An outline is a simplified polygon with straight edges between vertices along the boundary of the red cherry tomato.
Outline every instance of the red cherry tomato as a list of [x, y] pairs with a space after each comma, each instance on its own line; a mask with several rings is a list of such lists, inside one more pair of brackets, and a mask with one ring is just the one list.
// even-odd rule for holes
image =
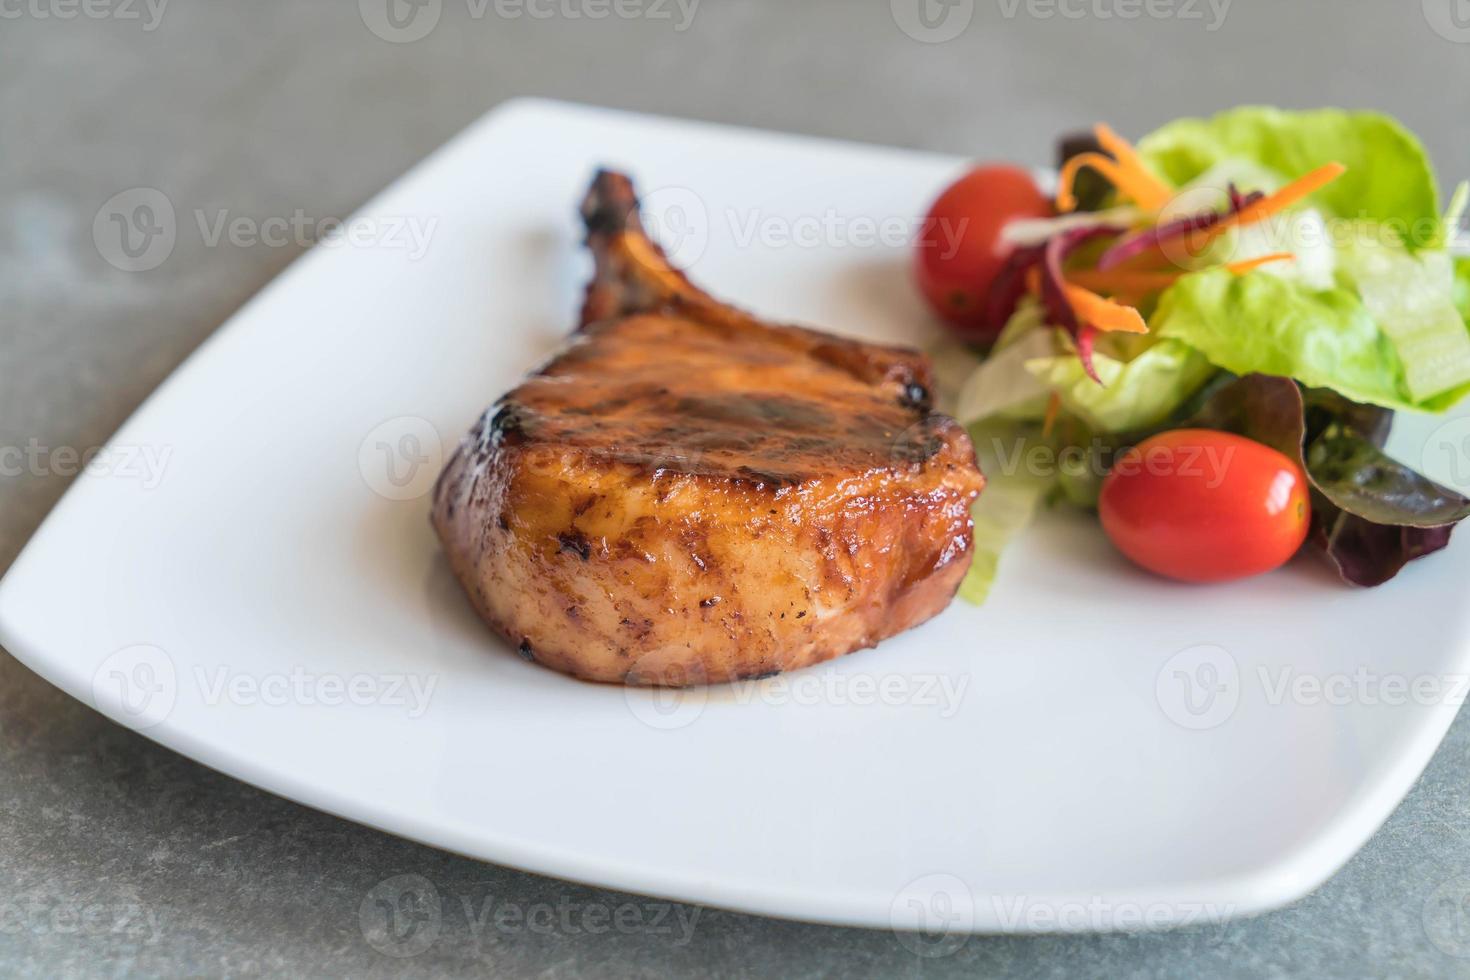
[[1001, 228], [1016, 218], [1043, 218], [1053, 216], [1053, 207], [1026, 171], [1012, 166], [994, 165], [974, 169], [944, 191], [930, 210], [917, 241], [916, 272], [918, 283], [931, 308], [952, 327], [959, 338], [976, 343], [995, 339], [985, 320], [987, 291], [1011, 250], [1000, 241]]
[[1103, 527], [1114, 544], [1134, 562], [1161, 575], [1187, 582], [1220, 582], [1259, 574], [1280, 567], [1302, 546], [1308, 532], [1310, 508], [1307, 482], [1299, 464], [1276, 450], [1242, 436], [1209, 430], [1176, 430], [1156, 436], [1121, 454], [1103, 484], [1098, 507]]

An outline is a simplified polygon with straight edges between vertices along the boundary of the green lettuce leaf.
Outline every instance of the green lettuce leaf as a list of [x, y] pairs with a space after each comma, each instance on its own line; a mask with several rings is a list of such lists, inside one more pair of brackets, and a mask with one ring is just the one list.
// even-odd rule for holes
[[1049, 394], [1025, 369], [1024, 365], [1032, 358], [1050, 356], [1061, 350], [1054, 332], [1044, 326], [1044, 314], [1039, 303], [1029, 301], [1022, 304], [1005, 327], [989, 357], [969, 375], [959, 390], [953, 414], [966, 425], [997, 417], [1024, 420], [1039, 420], [1044, 416]]
[[[1470, 391], [1470, 337], [1463, 312], [1455, 310], [1455, 279], [1444, 247], [1465, 206], [1468, 191], [1458, 188], [1447, 213], [1440, 216], [1436, 180], [1421, 143], [1397, 122], [1381, 114], [1330, 109], [1300, 112], [1245, 106], [1207, 119], [1184, 119], [1165, 126], [1140, 142], [1140, 154], [1165, 177], [1181, 186], [1235, 167], [1263, 167], [1287, 181], [1332, 161], [1344, 163], [1348, 171], [1311, 197], [1313, 207], [1328, 218], [1336, 255], [1324, 253], [1321, 238], [1329, 229], [1294, 228], [1290, 218], [1243, 230], [1232, 246], [1253, 254], [1289, 247], [1318, 267], [1310, 276], [1288, 266], [1245, 278], [1228, 292], [1222, 279], [1186, 278], [1162, 301], [1154, 326], [1199, 347], [1216, 363], [1236, 373], [1260, 372], [1294, 377], [1309, 385], [1330, 387], [1354, 399], [1397, 408], [1442, 410]], [[1311, 250], [1269, 240], [1271, 229], [1291, 239], [1310, 230]], [[1230, 301], [1230, 309], [1207, 312], [1200, 304], [1218, 299]], [[1336, 266], [1336, 284], [1323, 277], [1328, 264]], [[1215, 261], [1249, 256], [1211, 255]], [[1237, 322], [1226, 325], [1221, 316], [1227, 312]]]
[[979, 464], [987, 479], [986, 487], [972, 507], [973, 533], [973, 561], [957, 593], [962, 599], [976, 605], [982, 604], [988, 596], [998, 572], [1002, 552], [1029, 524], [1055, 482], [1055, 477], [1042, 467], [1033, 469], [1023, 464], [1031, 447], [1046, 446], [1037, 426], [997, 421], [970, 426]]
[[1410, 253], [1369, 228], [1351, 234], [1337, 252], [1340, 279], [1356, 290], [1369, 314], [1393, 343], [1403, 365], [1405, 386], [1414, 403], [1429, 408], [1448, 408], [1470, 390], [1470, 335], [1464, 315], [1456, 307], [1454, 262], [1445, 250], [1428, 250]]
[[1444, 247], [1465, 205], [1468, 191], [1458, 188], [1447, 214], [1440, 216], [1435, 178], [1421, 143], [1397, 122], [1381, 114], [1330, 109], [1299, 112], [1246, 106], [1206, 119], [1182, 119], [1141, 140], [1140, 153], [1162, 176], [1180, 186], [1218, 181], [1219, 174], [1267, 171], [1283, 183], [1335, 160], [1348, 170], [1294, 212], [1223, 237], [1207, 258], [1215, 263], [1283, 250], [1295, 251], [1299, 260], [1236, 278], [1219, 271], [1186, 277], [1165, 293], [1150, 323], [1155, 332], [1198, 348], [1213, 364], [1237, 374], [1259, 373], [1291, 377], [1309, 386], [1331, 388], [1354, 400], [1397, 409], [1443, 411], [1470, 391], [1470, 333], [1466, 324], [1465, 279], [1458, 279]]
[[1470, 181], [1463, 181], [1455, 187], [1441, 223], [1441, 236], [1430, 245], [1436, 248], [1445, 248], [1451, 245], [1459, 229], [1459, 225], [1470, 204]]
[[[1100, 348], [1094, 355], [1094, 365], [1102, 385], [1088, 377], [1075, 351], [1027, 360], [1024, 368], [1043, 387], [1056, 392], [1064, 408], [1096, 431], [1107, 433], [1132, 431], [1154, 426], [1169, 416], [1217, 371], [1200, 352], [1173, 339], [1149, 340], [1147, 345], [1127, 358], [1109, 355]], [[1066, 336], [1059, 330], [1058, 344]]]
[[1211, 363], [1239, 375], [1257, 373], [1295, 378], [1307, 386], [1330, 388], [1353, 400], [1396, 409], [1442, 411], [1460, 395], [1460, 388], [1418, 400], [1407, 369], [1391, 334], [1381, 326], [1355, 290], [1343, 287], [1315, 291], [1281, 278], [1260, 273], [1237, 276], [1223, 269], [1186, 276], [1163, 294], [1151, 325], [1159, 336], [1178, 340], [1200, 351]]
[[1470, 323], [1470, 258], [1457, 258], [1455, 262], [1455, 279], [1453, 287], [1453, 300], [1462, 317]]

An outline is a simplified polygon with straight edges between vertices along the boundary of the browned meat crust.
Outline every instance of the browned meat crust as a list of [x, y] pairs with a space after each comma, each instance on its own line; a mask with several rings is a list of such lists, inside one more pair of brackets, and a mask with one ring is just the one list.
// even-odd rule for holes
[[952, 418], [929, 413], [929, 364], [915, 351], [861, 343], [802, 328], [767, 324], [707, 296], [673, 268], [642, 231], [631, 183], [620, 174], [599, 173], [583, 209], [598, 270], [586, 298], [581, 331], [566, 350], [486, 412], [448, 463], [435, 490], [433, 521], [453, 568], [480, 613], [529, 659], [588, 680], [670, 686], [726, 681], [795, 669], [868, 646], [930, 618], [948, 604], [971, 559], [969, 506], [983, 485], [968, 436]]

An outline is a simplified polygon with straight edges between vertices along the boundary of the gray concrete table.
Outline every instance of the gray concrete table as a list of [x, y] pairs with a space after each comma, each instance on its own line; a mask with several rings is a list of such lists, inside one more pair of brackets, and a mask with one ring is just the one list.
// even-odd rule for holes
[[[482, 112], [511, 95], [540, 94], [684, 116], [1045, 164], [1056, 133], [1105, 117], [1125, 132], [1141, 132], [1170, 117], [1246, 102], [1372, 106], [1394, 112], [1426, 138], [1446, 181], [1470, 174], [1470, 24], [1449, 1], [1382, 3], [1336, 0], [929, 0], [925, 19], [916, 0], [618, 0], [392, 0], [322, 2], [195, 0], [0, 0], [0, 446], [51, 450], [39, 472], [0, 473], [0, 569], [6, 568], [71, 479], [55, 448], [97, 446], [184, 356], [303, 249], [301, 243], [240, 245], [183, 234], [169, 260], [149, 273], [124, 274], [102, 260], [92, 243], [92, 219], [110, 195], [137, 186], [159, 187], [185, 210], [250, 218], [344, 215]], [[658, 926], [648, 900], [575, 886], [447, 855], [304, 809], [214, 773], [113, 725], [0, 655], [0, 975], [79, 975], [752, 975], [1469, 976], [1470, 894], [1452, 882], [1470, 871], [1470, 721], [1462, 718], [1407, 801], [1338, 877], [1293, 908], [1246, 922], [1162, 934], [1059, 938], [973, 938], [944, 959], [919, 959], [890, 933], [816, 927], [681, 906]], [[380, 881], [418, 875], [442, 897], [440, 932], [424, 952], [401, 959], [375, 950], [359, 928], [359, 906]], [[582, 926], [632, 903], [639, 926], [594, 933]], [[535, 929], [514, 917], [546, 906]]]

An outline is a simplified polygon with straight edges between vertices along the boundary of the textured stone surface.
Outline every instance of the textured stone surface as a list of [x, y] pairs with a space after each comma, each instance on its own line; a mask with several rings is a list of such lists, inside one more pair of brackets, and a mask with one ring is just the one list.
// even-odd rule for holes
[[[1252, 101], [1373, 106], [1395, 112], [1426, 137], [1446, 179], [1469, 173], [1470, 48], [1446, 19], [1437, 34], [1417, 3], [1157, 2], [1147, 8], [1201, 17], [1098, 17], [1143, 8], [1108, 0], [977, 0], [973, 22], [948, 44], [921, 44], [902, 34], [884, 0], [704, 0], [685, 31], [676, 5], [669, 20], [500, 17], [495, 3], [443, 0], [441, 21], [422, 41], [390, 44], [370, 32], [354, 2], [188, 0], [120, 5], [27, 0], [0, 8], [0, 446], [97, 446], [196, 344], [300, 252], [300, 246], [208, 244], [188, 221], [170, 258], [151, 273], [126, 274], [103, 261], [92, 242], [92, 217], [110, 196], [137, 185], [161, 188], [187, 217], [197, 209], [247, 217], [344, 215], [483, 111], [511, 95], [538, 94], [700, 118], [1044, 164], [1055, 133], [1102, 117], [1133, 133], [1173, 116]], [[945, 959], [919, 960], [889, 933], [824, 928], [680, 907], [657, 922], [657, 904], [460, 859], [318, 814], [243, 786], [110, 724], [0, 654], [0, 974], [39, 977], [111, 975], [663, 975], [1357, 976], [1466, 976], [1470, 913], [1457, 932], [1423, 928], [1426, 903], [1440, 916], [1470, 889], [1435, 888], [1470, 871], [1470, 723], [1461, 720], [1406, 803], [1339, 876], [1296, 907], [1251, 921], [1157, 935], [971, 940]], [[399, 959], [374, 950], [359, 927], [359, 908], [381, 880], [421, 875], [441, 897], [440, 933], [423, 953]], [[0, 569], [6, 568], [70, 479], [52, 471], [0, 476]], [[580, 932], [623, 908], [635, 931]], [[511, 925], [515, 911], [553, 921], [551, 929]]]

